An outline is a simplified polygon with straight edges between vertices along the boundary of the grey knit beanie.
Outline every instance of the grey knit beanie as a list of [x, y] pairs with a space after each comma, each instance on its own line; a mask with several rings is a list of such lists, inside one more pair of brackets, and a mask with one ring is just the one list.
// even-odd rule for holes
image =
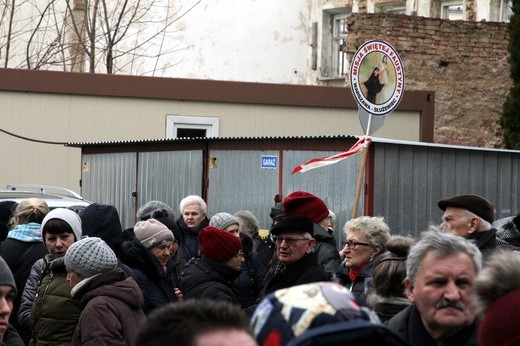
[[14, 278], [12, 273], [8, 265], [2, 257], [0, 257], [0, 285], [5, 285], [10, 286], [14, 289], [15, 295], [16, 293], [16, 286]]
[[67, 251], [64, 260], [66, 268], [85, 278], [88, 278], [98, 274], [104, 273], [117, 267], [117, 257], [113, 251], [101, 238], [95, 237], [86, 237], [72, 244]]
[[45, 240], [45, 234], [46, 230], [44, 230], [46, 224], [49, 220], [54, 219], [59, 219], [65, 221], [72, 229], [77, 241], [82, 238], [82, 222], [80, 216], [75, 212], [71, 210], [63, 208], [57, 208], [52, 210], [46, 215], [41, 224], [42, 236]]
[[139, 208], [136, 214], [137, 220], [144, 221], [153, 218], [167, 217], [175, 221], [175, 216], [174, 212], [172, 208], [166, 204], [162, 202], [157, 200], [153, 200], [145, 204]]
[[215, 214], [210, 220], [209, 225], [210, 226], [223, 230], [226, 230], [226, 228], [232, 225], [239, 225], [239, 222], [237, 218], [230, 214], [225, 212]]
[[151, 248], [160, 244], [165, 241], [174, 242], [174, 237], [172, 232], [163, 224], [155, 219], [149, 219], [145, 221], [138, 221], [134, 227], [134, 232], [136, 237], [141, 243], [141, 244], [147, 248]]

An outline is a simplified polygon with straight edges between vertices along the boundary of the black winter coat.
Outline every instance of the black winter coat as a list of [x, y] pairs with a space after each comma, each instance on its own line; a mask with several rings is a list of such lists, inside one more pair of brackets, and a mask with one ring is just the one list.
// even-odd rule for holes
[[474, 241], [476, 245], [482, 253], [484, 259], [487, 259], [489, 256], [495, 249], [497, 245], [496, 236], [496, 229], [492, 228], [492, 229], [484, 231], [475, 232], [468, 234], [463, 238]]
[[17, 294], [13, 302], [13, 309], [9, 321], [18, 332], [20, 336], [27, 344], [30, 339], [31, 335], [18, 325], [18, 313], [21, 302], [21, 298], [28, 278], [34, 263], [45, 256], [48, 252], [46, 246], [41, 242], [26, 242], [15, 239], [7, 238], [2, 244], [1, 256], [5, 260], [12, 272], [17, 288]]
[[204, 257], [194, 258], [187, 262], [181, 274], [180, 287], [184, 299], [199, 299], [203, 298], [216, 300], [227, 301], [235, 304], [240, 305], [239, 293], [233, 282], [240, 274], [240, 271], [232, 268], [225, 264], [218, 263]]
[[368, 294], [371, 290], [373, 286], [372, 281], [372, 276], [374, 268], [374, 260], [368, 262], [368, 263], [361, 273], [360, 272], [353, 283], [351, 280], [349, 274], [350, 269], [342, 263], [336, 274], [339, 283], [349, 289], [353, 294], [357, 302], [362, 306], [366, 306], [366, 298]]
[[[411, 345], [430, 346], [435, 346], [437, 345], [428, 332], [422, 323], [420, 315], [415, 305], [410, 305], [392, 318], [387, 323], [387, 327]], [[447, 339], [442, 340], [441, 346], [478, 346], [477, 337], [478, 327], [475, 321], [472, 325], [458, 332]]]
[[266, 268], [260, 259], [258, 255], [253, 249], [253, 238], [245, 233], [240, 233], [240, 237], [242, 246], [242, 251], [244, 256], [244, 260], [241, 265], [241, 272], [239, 277], [234, 282], [239, 291], [242, 308], [246, 308], [255, 304], [265, 280], [266, 272]]
[[180, 233], [181, 237], [178, 250], [180, 257], [186, 261], [189, 261], [191, 258], [199, 256], [199, 244], [198, 235], [201, 230], [209, 225], [209, 220], [206, 218], [200, 223], [198, 227], [192, 229], [187, 226], [184, 221], [182, 216], [177, 220], [177, 224], [180, 229]]
[[[328, 281], [328, 277], [317, 261], [316, 254], [310, 253], [305, 255], [298, 261], [286, 267], [282, 270], [273, 270], [267, 277], [264, 286], [260, 295], [260, 299], [264, 297], [268, 294], [277, 290], [294, 286], [304, 284], [322, 281]], [[277, 264], [278, 269], [282, 268], [280, 264]]]
[[169, 258], [166, 268], [166, 273], [163, 269], [160, 263], [150, 250], [144, 247], [136, 237], [123, 243], [123, 247], [121, 257], [121, 261], [132, 269], [134, 277], [142, 291], [145, 303], [143, 308], [144, 314], [148, 314], [153, 310], [169, 303], [177, 301], [171, 277], [174, 270], [173, 260]]
[[314, 233], [313, 237], [316, 241], [314, 252], [316, 253], [318, 263], [323, 269], [326, 273], [329, 279], [331, 279], [341, 265], [341, 261], [338, 250], [336, 248], [335, 241], [332, 235], [330, 234], [324, 229], [315, 223], [314, 226]]

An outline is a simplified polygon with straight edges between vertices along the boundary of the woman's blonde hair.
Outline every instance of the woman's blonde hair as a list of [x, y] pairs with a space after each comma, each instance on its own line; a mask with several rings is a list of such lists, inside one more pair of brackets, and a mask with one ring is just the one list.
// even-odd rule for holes
[[18, 224], [24, 224], [33, 222], [41, 224], [44, 218], [49, 211], [49, 208], [47, 204], [44, 200], [37, 198], [29, 198], [20, 202], [17, 206], [14, 212], [13, 216], [17, 221]]

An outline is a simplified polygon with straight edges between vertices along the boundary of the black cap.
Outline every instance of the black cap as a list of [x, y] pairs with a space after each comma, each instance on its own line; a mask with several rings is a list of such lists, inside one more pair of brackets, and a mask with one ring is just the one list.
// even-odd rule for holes
[[297, 232], [308, 233], [313, 236], [314, 223], [310, 218], [306, 216], [295, 215], [286, 218], [282, 220], [273, 227], [270, 232], [271, 234], [276, 235], [283, 232]]
[[488, 222], [493, 224], [494, 218], [494, 212], [493, 207], [490, 202], [486, 199], [482, 197], [475, 195], [459, 195], [439, 200], [438, 205], [441, 210], [444, 211], [449, 207], [453, 207], [467, 210], [478, 216]]

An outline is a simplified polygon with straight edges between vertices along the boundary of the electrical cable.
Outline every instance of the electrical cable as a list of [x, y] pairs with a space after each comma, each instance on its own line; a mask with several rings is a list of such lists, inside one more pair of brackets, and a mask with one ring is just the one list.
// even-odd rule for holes
[[8, 135], [21, 139], [33, 142], [48, 144], [59, 145], [65, 145], [69, 143], [65, 142], [58, 142], [39, 140], [30, 138], [15, 134], [5, 130], [4, 129], [0, 129], [0, 132], [2, 132]]

